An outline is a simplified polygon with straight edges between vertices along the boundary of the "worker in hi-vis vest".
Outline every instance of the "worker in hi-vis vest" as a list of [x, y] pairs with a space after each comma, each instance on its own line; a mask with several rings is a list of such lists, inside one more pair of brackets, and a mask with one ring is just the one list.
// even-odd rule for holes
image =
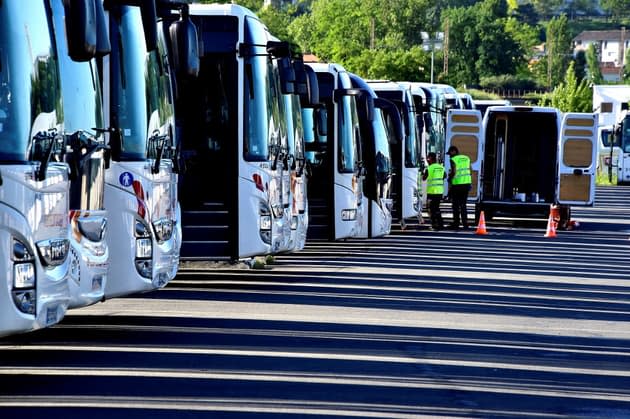
[[428, 210], [431, 222], [431, 228], [434, 230], [439, 230], [444, 228], [443, 218], [442, 217], [440, 207], [444, 192], [444, 180], [446, 177], [445, 169], [443, 165], [437, 162], [437, 158], [436, 153], [430, 152], [427, 156], [428, 167], [425, 170], [422, 176], [423, 180], [426, 180]]
[[460, 153], [456, 146], [451, 146], [447, 153], [450, 158], [450, 169], [448, 177], [449, 181], [449, 194], [452, 203], [453, 219], [452, 224], [447, 227], [450, 229], [456, 230], [460, 228], [460, 218], [463, 229], [468, 229], [467, 206], [467, 201], [472, 182], [470, 158]]

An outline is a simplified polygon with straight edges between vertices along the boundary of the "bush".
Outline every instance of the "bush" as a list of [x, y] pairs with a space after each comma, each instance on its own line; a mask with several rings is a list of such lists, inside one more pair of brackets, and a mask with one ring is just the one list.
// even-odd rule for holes
[[481, 78], [479, 83], [482, 88], [492, 90], [535, 90], [541, 88], [534, 80], [520, 76], [505, 74], [507, 75], [490, 76]]

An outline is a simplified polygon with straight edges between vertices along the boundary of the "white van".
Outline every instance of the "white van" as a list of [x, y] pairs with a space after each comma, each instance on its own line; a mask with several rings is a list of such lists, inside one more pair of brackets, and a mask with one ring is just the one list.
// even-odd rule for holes
[[[568, 209], [572, 206], [589, 206], [594, 204], [595, 181], [597, 121], [593, 113], [561, 113], [558, 109], [547, 107], [496, 106], [487, 109], [484, 118], [478, 110], [450, 110], [447, 115], [447, 148], [454, 145], [471, 160], [473, 184], [468, 198], [475, 202], [477, 216], [482, 209], [487, 220], [498, 214], [532, 216], [549, 215], [550, 204], [558, 204]], [[570, 211], [561, 211], [566, 217], [570, 217]]]

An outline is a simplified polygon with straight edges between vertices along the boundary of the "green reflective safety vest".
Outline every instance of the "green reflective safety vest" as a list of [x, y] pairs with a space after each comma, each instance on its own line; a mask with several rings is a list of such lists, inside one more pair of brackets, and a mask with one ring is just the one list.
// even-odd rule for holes
[[451, 157], [451, 164], [455, 164], [455, 173], [453, 178], [451, 182], [453, 186], [454, 185], [460, 185], [471, 184], [472, 180], [470, 168], [470, 158], [464, 155], [458, 155]]
[[427, 195], [443, 195], [444, 191], [444, 177], [445, 169], [440, 163], [434, 163], [429, 165], [427, 169], [428, 170], [427, 183]]

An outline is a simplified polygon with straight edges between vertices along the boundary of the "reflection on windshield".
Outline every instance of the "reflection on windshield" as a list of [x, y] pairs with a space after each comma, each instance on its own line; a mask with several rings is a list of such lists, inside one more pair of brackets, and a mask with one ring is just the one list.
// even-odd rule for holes
[[374, 109], [374, 118], [373, 123], [376, 158], [376, 164], [375, 165], [377, 182], [384, 183], [389, 176], [391, 169], [391, 165], [390, 152], [386, 126], [384, 121], [384, 117], [381, 109]]
[[304, 141], [305, 129], [312, 129], [312, 118], [309, 127], [303, 124], [302, 110], [298, 95], [285, 95], [285, 111], [288, 116], [290, 116], [291, 126], [287, 133], [288, 135], [288, 150], [289, 154], [295, 156], [296, 159], [300, 159], [304, 157]]
[[626, 153], [630, 153], [630, 117], [626, 116], [622, 123], [622, 142], [621, 147], [623, 152]]
[[339, 123], [340, 140], [338, 147], [338, 162], [339, 172], [344, 173], [354, 173], [358, 160], [359, 122], [355, 98], [350, 96], [344, 96], [341, 100]]
[[244, 91], [245, 107], [245, 121], [244, 158], [248, 161], [265, 161], [272, 157], [270, 153], [278, 153], [283, 137], [286, 142], [286, 121], [284, 117], [284, 106], [281, 106], [281, 96], [278, 84], [278, 75], [272, 64], [271, 60], [266, 54], [265, 48], [259, 46], [266, 45], [267, 36], [263, 26], [256, 20], [247, 17], [245, 22], [246, 32], [245, 42], [250, 46], [249, 55], [245, 60], [245, 87]]
[[116, 30], [119, 37], [118, 42], [112, 42], [111, 68], [112, 88], [112, 120], [115, 127], [121, 129], [123, 139], [121, 160], [145, 160], [148, 128], [147, 123], [148, 119], [147, 114], [146, 94], [147, 88], [145, 75], [147, 74], [146, 63], [146, 46], [143, 34], [140, 10], [136, 7], [123, 6], [121, 10], [120, 20], [112, 30]]
[[32, 138], [38, 131], [45, 131], [56, 126], [58, 120], [63, 120], [57, 63], [50, 37], [49, 26], [43, 4], [32, 4], [27, 10], [21, 2], [3, 2], [0, 12], [0, 18], [3, 23], [0, 27], [0, 160], [22, 162], [29, 159], [29, 151], [32, 147]]
[[[65, 117], [64, 128], [66, 134], [76, 134], [68, 140], [77, 149], [73, 152], [66, 155], [68, 161], [75, 159], [72, 165], [78, 172], [71, 183], [70, 196], [70, 208], [96, 210], [104, 208], [104, 172], [103, 147], [94, 153], [96, 144], [91, 142], [90, 134], [94, 134], [93, 128], [103, 128], [100, 88], [94, 60], [87, 62], [75, 62], [68, 56], [66, 39], [58, 31], [56, 42], [59, 59], [64, 112]], [[64, 28], [64, 9], [61, 1], [54, 1], [53, 6], [53, 12], [56, 28]], [[83, 154], [77, 145], [80, 141], [90, 152]], [[88, 132], [81, 136], [80, 131]]]
[[[154, 133], [161, 136], [159, 141], [150, 141], [147, 145], [147, 158], [157, 158], [158, 153], [157, 148], [162, 147], [167, 148], [176, 146], [170, 127], [174, 124], [174, 107], [170, 87], [170, 76], [168, 72], [168, 63], [165, 58], [167, 55], [165, 41], [161, 35], [157, 51], [150, 52], [146, 57], [146, 71], [145, 75], [146, 83], [146, 98], [147, 114], [149, 115], [148, 126], [148, 133]], [[168, 155], [162, 155], [166, 158], [171, 158], [174, 156]], [[161, 28], [158, 33], [163, 34]]]

